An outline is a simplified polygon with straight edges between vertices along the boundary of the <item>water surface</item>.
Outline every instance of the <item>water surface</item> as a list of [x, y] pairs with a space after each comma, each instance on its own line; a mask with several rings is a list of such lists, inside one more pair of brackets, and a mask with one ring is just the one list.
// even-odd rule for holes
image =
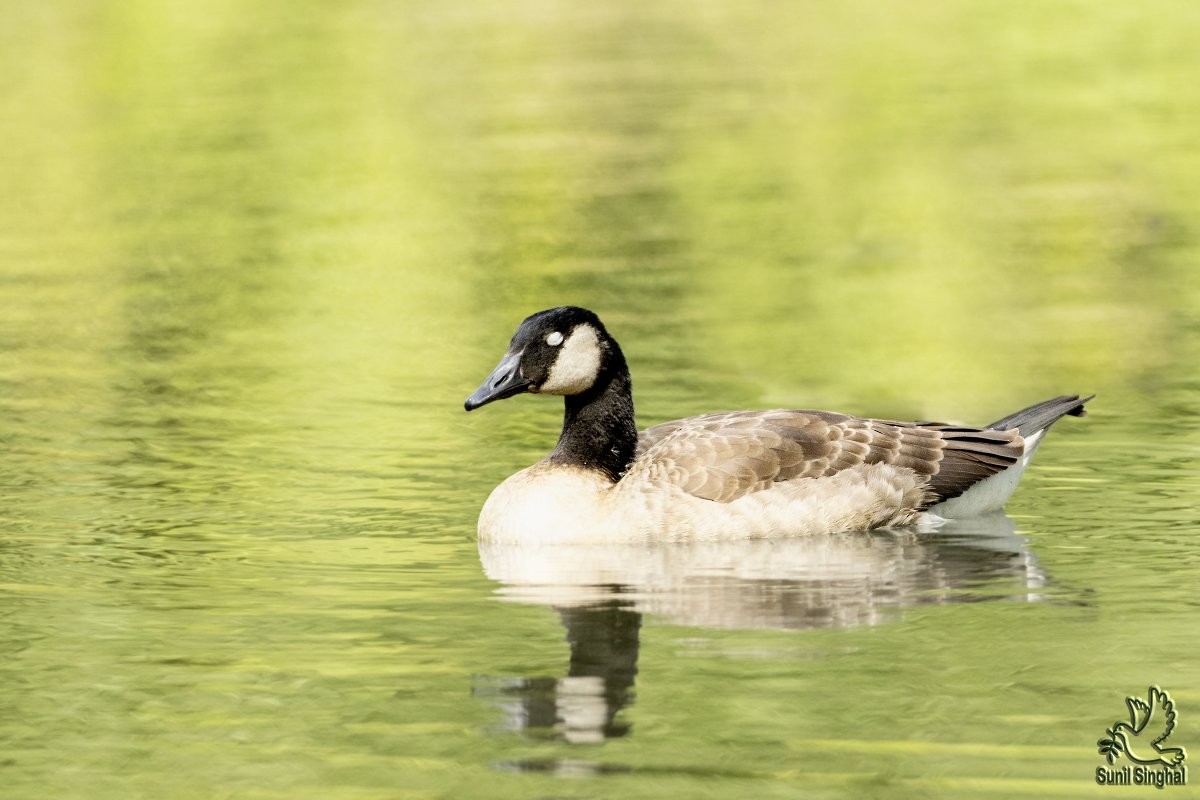
[[[393, 3], [7, 3], [0, 46], [0, 466], [0, 778], [7, 797], [1032, 797], [1096, 795], [1097, 739], [1151, 683], [1169, 690], [1180, 712], [1172, 743], [1200, 748], [1199, 520], [1200, 165], [1195, 156], [1197, 8], [1181, 1], [1104, 8], [1065, 1], [987, 9], [950, 1], [887, 10], [870, 3], [757, 8], [743, 4]], [[1097, 392], [1090, 416], [1055, 428], [1005, 514], [937, 529], [775, 542], [526, 551], [477, 547], [474, 519], [491, 486], [551, 448], [562, 411], [547, 398], [521, 397], [465, 416], [460, 407], [528, 312], [565, 302], [596, 308], [630, 357], [640, 424], [725, 408], [816, 407], [884, 417], [984, 422], [1056, 393]]]

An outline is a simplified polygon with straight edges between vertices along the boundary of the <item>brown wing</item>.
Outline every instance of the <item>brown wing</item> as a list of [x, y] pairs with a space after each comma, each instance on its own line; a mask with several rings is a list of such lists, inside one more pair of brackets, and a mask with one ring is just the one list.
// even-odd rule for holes
[[909, 423], [858, 418], [829, 412], [794, 410], [710, 414], [661, 424], [640, 433], [637, 457], [630, 470], [644, 469], [698, 497], [725, 503], [782, 481], [827, 476], [859, 464], [886, 463], [909, 469], [928, 478], [932, 504], [959, 495], [976, 482], [1011, 466], [1024, 451], [1024, 440], [1014, 431], [985, 430], [932, 423]]

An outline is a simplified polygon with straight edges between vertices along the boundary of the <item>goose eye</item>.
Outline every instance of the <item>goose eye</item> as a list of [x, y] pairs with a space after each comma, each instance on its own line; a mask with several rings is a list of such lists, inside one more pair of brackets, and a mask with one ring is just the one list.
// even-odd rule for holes
[[558, 346], [563, 342], [564, 338], [562, 332], [555, 331], [548, 335], [545, 340], [547, 345], [552, 346]]

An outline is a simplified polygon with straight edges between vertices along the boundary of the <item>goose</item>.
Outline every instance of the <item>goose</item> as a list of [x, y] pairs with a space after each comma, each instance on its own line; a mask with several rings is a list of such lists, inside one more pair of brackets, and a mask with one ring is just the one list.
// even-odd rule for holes
[[529, 543], [629, 541], [704, 541], [840, 533], [974, 516], [1003, 507], [1049, 427], [1064, 415], [1083, 416], [1090, 397], [1061, 396], [1030, 406], [980, 429], [933, 422], [901, 422], [822, 411], [786, 409], [713, 413], [663, 423], [640, 432], [635, 427], [631, 376], [623, 352], [594, 311], [564, 305], [532, 314], [519, 325], [502, 360], [463, 405], [467, 411], [524, 393], [563, 396], [565, 409], [561, 434], [553, 451], [539, 462], [508, 477], [491, 492], [478, 518], [478, 538], [484, 542]]

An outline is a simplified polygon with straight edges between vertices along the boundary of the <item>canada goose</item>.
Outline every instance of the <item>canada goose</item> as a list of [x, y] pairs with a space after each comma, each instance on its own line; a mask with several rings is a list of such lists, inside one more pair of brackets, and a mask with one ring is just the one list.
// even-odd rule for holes
[[593, 311], [566, 305], [536, 313], [521, 322], [501, 362], [465, 402], [466, 411], [525, 392], [565, 396], [565, 416], [558, 444], [544, 460], [509, 477], [492, 491], [479, 516], [480, 540], [519, 542], [632, 540], [706, 540], [840, 532], [911, 524], [924, 519], [966, 517], [1001, 508], [1011, 494], [1047, 428], [1064, 415], [1082, 416], [1089, 397], [1065, 396], [1044, 401], [980, 429], [928, 422], [897, 422], [806, 410], [743, 411], [708, 414], [660, 424], [639, 433], [635, 427], [630, 375], [623, 352]]

